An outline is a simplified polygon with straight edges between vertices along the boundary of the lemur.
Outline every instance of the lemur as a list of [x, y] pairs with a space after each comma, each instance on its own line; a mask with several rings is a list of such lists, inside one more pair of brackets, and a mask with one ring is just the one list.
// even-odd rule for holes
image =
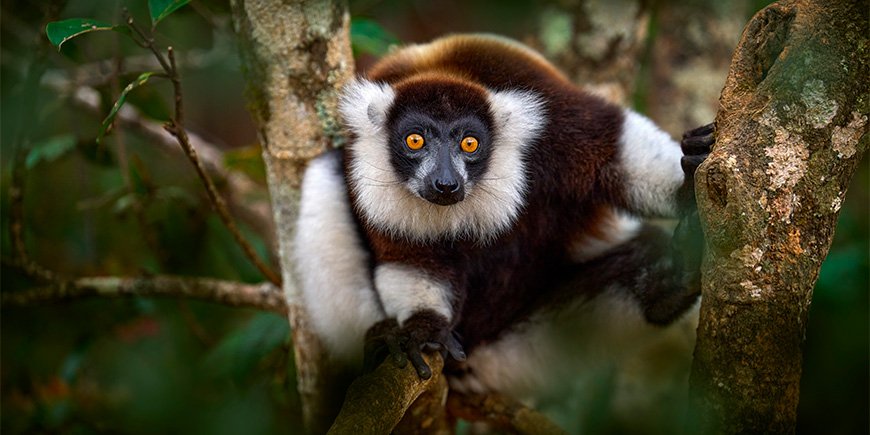
[[660, 228], [643, 223], [642, 218], [683, 216], [682, 233], [698, 232], [694, 209], [693, 174], [712, 144], [712, 125], [689, 132], [681, 146], [643, 116], [580, 90], [541, 55], [516, 41], [485, 35], [459, 35], [397, 49], [344, 87], [338, 109], [351, 139], [347, 145], [311, 160], [303, 179], [294, 253], [304, 300], [314, 328], [333, 360], [356, 367], [363, 363], [367, 331], [371, 354], [389, 352], [400, 362], [410, 361], [423, 379], [432, 375], [420, 352], [439, 349], [449, 360], [447, 371], [453, 388], [480, 392], [499, 391], [510, 395], [533, 391], [570, 372], [573, 358], [593, 330], [608, 330], [608, 340], [624, 331], [670, 324], [695, 303], [699, 297], [698, 263], [702, 248], [694, 241], [681, 242]]

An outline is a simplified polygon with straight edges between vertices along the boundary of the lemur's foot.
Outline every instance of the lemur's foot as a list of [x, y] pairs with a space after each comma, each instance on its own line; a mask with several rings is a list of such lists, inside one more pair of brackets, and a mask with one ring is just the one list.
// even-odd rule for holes
[[366, 335], [365, 356], [365, 368], [370, 371], [386, 358], [388, 353], [399, 367], [404, 367], [409, 359], [421, 379], [429, 379], [432, 375], [431, 369], [423, 358], [422, 351], [439, 351], [446, 360], [447, 355], [458, 361], [464, 361], [466, 356], [461, 345], [455, 336], [450, 330], [449, 324], [443, 316], [430, 311], [419, 311], [406, 320], [401, 328], [394, 318], [382, 321], [370, 328]]

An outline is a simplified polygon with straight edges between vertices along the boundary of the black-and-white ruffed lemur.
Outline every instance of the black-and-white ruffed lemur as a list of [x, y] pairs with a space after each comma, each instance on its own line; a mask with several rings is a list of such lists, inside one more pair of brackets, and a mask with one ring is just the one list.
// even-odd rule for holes
[[600, 348], [620, 348], [619, 338], [671, 323], [698, 301], [697, 266], [701, 248], [674, 243], [668, 233], [642, 222], [641, 217], [672, 217], [694, 209], [693, 174], [712, 144], [711, 126], [693, 131], [681, 146], [644, 117], [580, 90], [539, 54], [515, 41], [493, 36], [449, 36], [424, 45], [413, 45], [394, 51], [344, 88], [339, 110], [351, 139], [345, 148], [328, 152], [310, 162], [303, 180], [295, 252], [304, 300], [315, 330], [335, 362], [360, 367], [367, 339], [369, 354], [392, 354], [400, 361], [410, 361], [423, 379], [432, 376], [420, 350], [440, 350], [448, 359], [446, 372], [453, 388], [477, 392], [496, 391], [524, 399], [561, 382]]

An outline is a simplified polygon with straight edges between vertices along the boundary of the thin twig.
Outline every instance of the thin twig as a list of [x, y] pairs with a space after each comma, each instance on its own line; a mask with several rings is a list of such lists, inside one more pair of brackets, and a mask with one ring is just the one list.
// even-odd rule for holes
[[[268, 197], [263, 193], [264, 189], [245, 173], [226, 166], [223, 152], [218, 145], [210, 142], [193, 132], [187, 131], [188, 139], [205, 169], [212, 179], [216, 179], [228, 198], [228, 206], [266, 240], [273, 240], [274, 226]], [[117, 113], [116, 120], [124, 129], [133, 130], [161, 149], [171, 153], [184, 153], [184, 149], [178, 146], [177, 139], [161, 126], [146, 118], [134, 107], [126, 105]], [[51, 77], [42, 83], [59, 93], [69, 94], [72, 103], [93, 113], [98, 116], [104, 116], [96, 89], [86, 86], [77, 87], [67, 80]]]
[[205, 186], [211, 203], [221, 220], [249, 259], [267, 280], [280, 287], [281, 281], [274, 271], [265, 264], [253, 248], [242, 235], [228, 211], [226, 204], [200, 161], [183, 126], [184, 115], [183, 96], [180, 78], [172, 47], [168, 47], [168, 63], [154, 44], [153, 35], [147, 34], [134, 23], [129, 13], [125, 11], [128, 26], [143, 40], [147, 48], [152, 51], [171, 81], [173, 86], [175, 105], [175, 112], [173, 118], [163, 127], [175, 137], [190, 161], [194, 166], [199, 177]]
[[194, 278], [171, 276], [135, 277], [89, 277], [54, 283], [43, 287], [22, 291], [3, 292], [0, 296], [0, 303], [4, 307], [19, 307], [57, 304], [90, 297], [165, 297], [198, 299], [234, 307], [252, 308], [286, 315], [288, 305], [281, 290], [270, 283], [250, 284], [206, 278]]
[[171, 74], [174, 69], [171, 69], [165, 58], [155, 45], [153, 34], [147, 34], [140, 28], [136, 25], [128, 10], [125, 7], [124, 12], [126, 18], [126, 22], [135, 35], [141, 38], [141, 41], [137, 41], [137, 43], [144, 48], [149, 49], [166, 72]]
[[[19, 119], [17, 123], [13, 143], [14, 155], [13, 159], [12, 178], [9, 191], [10, 201], [10, 217], [9, 228], [14, 257], [13, 262], [28, 275], [40, 281], [47, 282], [56, 279], [55, 274], [32, 260], [26, 246], [24, 231], [24, 214], [25, 170], [26, 158], [30, 150], [28, 136], [31, 132], [32, 120], [36, 118], [36, 98], [28, 95], [18, 113]], [[41, 78], [45, 71], [45, 47], [40, 45], [40, 51], [29, 65], [21, 94], [31, 93], [35, 95]]]

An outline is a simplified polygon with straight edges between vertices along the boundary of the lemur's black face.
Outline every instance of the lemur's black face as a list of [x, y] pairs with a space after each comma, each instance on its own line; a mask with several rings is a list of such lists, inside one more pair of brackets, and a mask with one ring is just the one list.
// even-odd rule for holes
[[485, 173], [492, 150], [492, 121], [487, 100], [480, 90], [450, 83], [436, 82], [423, 82], [398, 88], [396, 99], [388, 117], [388, 137], [391, 157], [390, 162], [404, 184], [416, 195], [432, 203], [443, 206], [453, 205], [463, 200], [475, 184]]

